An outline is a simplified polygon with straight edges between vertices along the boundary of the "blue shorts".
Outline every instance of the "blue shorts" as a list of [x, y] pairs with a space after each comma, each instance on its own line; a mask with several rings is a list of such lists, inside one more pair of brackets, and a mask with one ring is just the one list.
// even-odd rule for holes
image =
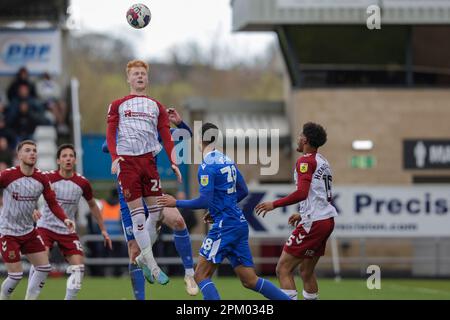
[[[121, 218], [122, 225], [125, 239], [128, 242], [135, 239], [133, 232], [133, 225], [129, 208], [125, 200], [121, 189], [119, 185], [118, 190], [119, 200], [120, 204]], [[148, 210], [146, 205], [144, 201], [143, 200], [143, 205], [145, 212], [146, 217], [148, 217]]]
[[215, 264], [219, 264], [226, 258], [229, 260], [233, 268], [242, 265], [246, 267], [254, 267], [253, 261], [248, 241], [248, 235], [249, 231], [247, 222], [244, 222], [238, 225], [218, 227], [219, 226], [214, 226], [208, 233], [204, 240], [200, 249], [199, 254], [209, 261]]

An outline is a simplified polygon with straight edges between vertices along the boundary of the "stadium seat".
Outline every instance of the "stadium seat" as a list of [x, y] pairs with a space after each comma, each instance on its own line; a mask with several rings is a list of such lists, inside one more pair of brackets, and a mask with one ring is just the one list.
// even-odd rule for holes
[[57, 148], [57, 147], [54, 141], [46, 141], [38, 140], [37, 142], [36, 140], [38, 153], [40, 157], [43, 156], [47, 156], [47, 155], [52, 157], [56, 156]]
[[36, 141], [38, 153], [39, 155], [38, 159], [37, 166], [40, 170], [45, 171], [52, 170], [56, 168], [55, 159], [56, 158], [57, 146], [56, 141], [57, 137], [57, 133], [55, 128], [51, 126], [38, 126], [35, 131], [34, 136], [34, 140]]
[[42, 171], [47, 171], [56, 169], [55, 157], [48, 155], [39, 155], [37, 163], [37, 167]]
[[37, 141], [44, 140], [48, 140], [55, 141], [57, 137], [57, 133], [55, 128], [52, 126], [37, 126], [34, 133], [34, 140]]

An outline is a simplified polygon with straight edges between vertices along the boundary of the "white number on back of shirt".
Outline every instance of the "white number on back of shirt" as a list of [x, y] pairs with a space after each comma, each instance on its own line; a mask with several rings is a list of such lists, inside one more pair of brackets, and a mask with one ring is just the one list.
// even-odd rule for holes
[[234, 165], [232, 166], [227, 166], [220, 169], [220, 172], [223, 174], [227, 173], [227, 182], [231, 182], [233, 183], [232, 187], [227, 189], [227, 194], [231, 194], [236, 192], [236, 184], [237, 174], [235, 166]]

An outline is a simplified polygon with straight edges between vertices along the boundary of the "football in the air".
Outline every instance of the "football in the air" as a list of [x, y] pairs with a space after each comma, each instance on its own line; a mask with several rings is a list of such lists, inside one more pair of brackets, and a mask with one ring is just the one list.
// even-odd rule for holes
[[146, 5], [142, 4], [134, 4], [128, 9], [127, 14], [126, 13], [128, 23], [134, 28], [139, 29], [146, 27], [149, 23], [151, 19], [151, 14], [150, 10]]

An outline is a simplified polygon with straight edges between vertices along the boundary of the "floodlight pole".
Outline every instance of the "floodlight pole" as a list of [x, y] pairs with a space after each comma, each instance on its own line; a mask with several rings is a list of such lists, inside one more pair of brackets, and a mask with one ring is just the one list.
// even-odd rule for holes
[[83, 176], [83, 154], [81, 134], [81, 118], [79, 104], [79, 82], [77, 78], [73, 77], [71, 79], [71, 93], [72, 111], [73, 133], [75, 150], [76, 150], [78, 160], [77, 163], [77, 172]]

